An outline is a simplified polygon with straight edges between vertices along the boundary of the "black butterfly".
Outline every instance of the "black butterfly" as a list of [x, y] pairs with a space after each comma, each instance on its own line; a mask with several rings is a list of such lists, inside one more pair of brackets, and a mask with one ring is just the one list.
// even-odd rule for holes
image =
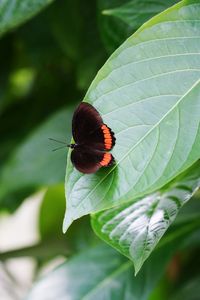
[[83, 173], [87, 173], [87, 174], [96, 172], [99, 168], [104, 167], [111, 166], [114, 162], [114, 157], [108, 151], [112, 149], [115, 144], [115, 140], [114, 134], [110, 128], [104, 123], [100, 115], [96, 109], [91, 105], [85, 102], [82, 102], [75, 111], [73, 116], [72, 125], [72, 133], [75, 143], [68, 145], [72, 149], [71, 156], [71, 160], [76, 169]]

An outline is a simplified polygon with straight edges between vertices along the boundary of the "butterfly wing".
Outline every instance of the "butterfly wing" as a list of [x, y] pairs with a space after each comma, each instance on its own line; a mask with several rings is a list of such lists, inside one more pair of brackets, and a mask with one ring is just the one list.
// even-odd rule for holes
[[72, 122], [72, 131], [73, 137], [76, 143], [80, 144], [84, 143], [84, 141], [89, 139], [89, 135], [99, 128], [103, 124], [103, 120], [98, 112], [93, 106], [88, 103], [84, 102], [82, 102], [75, 111]]
[[72, 129], [73, 137], [76, 143], [81, 144], [87, 145], [95, 149], [100, 150], [105, 150], [110, 151], [115, 144], [115, 139], [114, 134], [110, 128], [105, 124], [104, 124], [102, 119], [100, 115], [96, 109], [91, 105], [87, 103], [83, 102], [78, 106], [75, 112], [73, 118], [72, 125]]
[[115, 139], [116, 141], [114, 134], [110, 128], [105, 124], [102, 124], [101, 127], [100, 127], [90, 134], [87, 140], [86, 139], [86, 144], [91, 147], [96, 149], [104, 151], [108, 151], [112, 149], [115, 144]]
[[81, 172], [86, 174], [95, 173], [99, 168], [104, 167], [110, 166], [114, 163], [114, 159], [111, 153], [103, 152], [98, 150], [83, 146], [77, 146], [71, 153], [71, 160], [76, 169]]

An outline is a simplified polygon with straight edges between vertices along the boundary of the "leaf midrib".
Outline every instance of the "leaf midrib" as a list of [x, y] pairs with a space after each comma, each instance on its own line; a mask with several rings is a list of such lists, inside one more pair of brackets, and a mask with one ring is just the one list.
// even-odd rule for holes
[[[150, 223], [158, 206], [160, 202], [159, 200], [158, 200], [154, 208], [153, 209], [152, 213], [149, 219], [148, 220], [147, 226], [146, 227], [146, 231], [144, 243], [144, 246], [142, 250], [142, 255], [141, 255], [139, 267], [138, 266], [137, 262], [137, 261], [134, 260], [134, 256], [133, 258], [134, 262], [134, 266], [136, 266], [137, 266], [137, 268], [135, 267], [136, 269], [136, 274], [138, 270], [139, 271], [141, 264], [142, 262], [142, 265], [145, 259], [145, 254], [147, 250], [147, 248], [148, 240], [147, 242], [149, 235], [149, 229]], [[148, 255], [147, 257], [149, 256], [151, 252], [148, 251]], [[155, 240], [154, 241], [155, 243]]]

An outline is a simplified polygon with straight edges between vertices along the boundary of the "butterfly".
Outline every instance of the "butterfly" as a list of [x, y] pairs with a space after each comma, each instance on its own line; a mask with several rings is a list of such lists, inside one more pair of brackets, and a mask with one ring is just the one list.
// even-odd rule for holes
[[89, 174], [98, 171], [102, 167], [107, 167], [113, 165], [115, 161], [111, 153], [107, 152], [112, 149], [115, 144], [115, 137], [113, 131], [103, 122], [102, 118], [99, 113], [90, 103], [82, 102], [77, 108], [74, 113], [72, 121], [72, 132], [73, 138], [75, 143], [68, 145], [72, 150], [71, 155], [71, 159], [72, 163], [77, 170], [83, 173]]

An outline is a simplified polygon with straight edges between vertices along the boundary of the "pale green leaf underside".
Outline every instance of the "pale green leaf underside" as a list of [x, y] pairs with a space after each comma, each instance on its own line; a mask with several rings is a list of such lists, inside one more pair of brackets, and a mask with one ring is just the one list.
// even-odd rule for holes
[[53, 1], [54, 0], [1, 0], [0, 3], [0, 35], [1, 35], [9, 30], [14, 28], [22, 23], [26, 21], [38, 13], [45, 7]]
[[69, 158], [66, 176], [66, 189], [67, 209], [64, 224], [65, 231], [73, 220], [86, 214], [113, 207], [153, 191], [161, 187], [195, 162], [200, 157], [200, 82], [200, 1], [186, 1], [182, 2], [146, 23], [143, 27], [126, 41], [111, 57], [102, 68], [93, 82], [84, 100], [93, 104], [101, 113], [105, 123], [112, 128], [116, 135], [116, 145], [112, 151], [117, 163], [112, 169], [102, 169], [94, 175], [85, 175], [81, 174], [73, 168]]
[[122, 253], [130, 258], [134, 263], [136, 273], [138, 272], [144, 262], [154, 249], [160, 239], [174, 220], [182, 206], [190, 199], [193, 194], [200, 186], [200, 160], [195, 165], [188, 169], [185, 174], [183, 174], [173, 182], [163, 191], [157, 192], [142, 199], [135, 203], [127, 204], [117, 208], [98, 213], [92, 217], [92, 222], [93, 228], [99, 237], [103, 239], [120, 251]]

